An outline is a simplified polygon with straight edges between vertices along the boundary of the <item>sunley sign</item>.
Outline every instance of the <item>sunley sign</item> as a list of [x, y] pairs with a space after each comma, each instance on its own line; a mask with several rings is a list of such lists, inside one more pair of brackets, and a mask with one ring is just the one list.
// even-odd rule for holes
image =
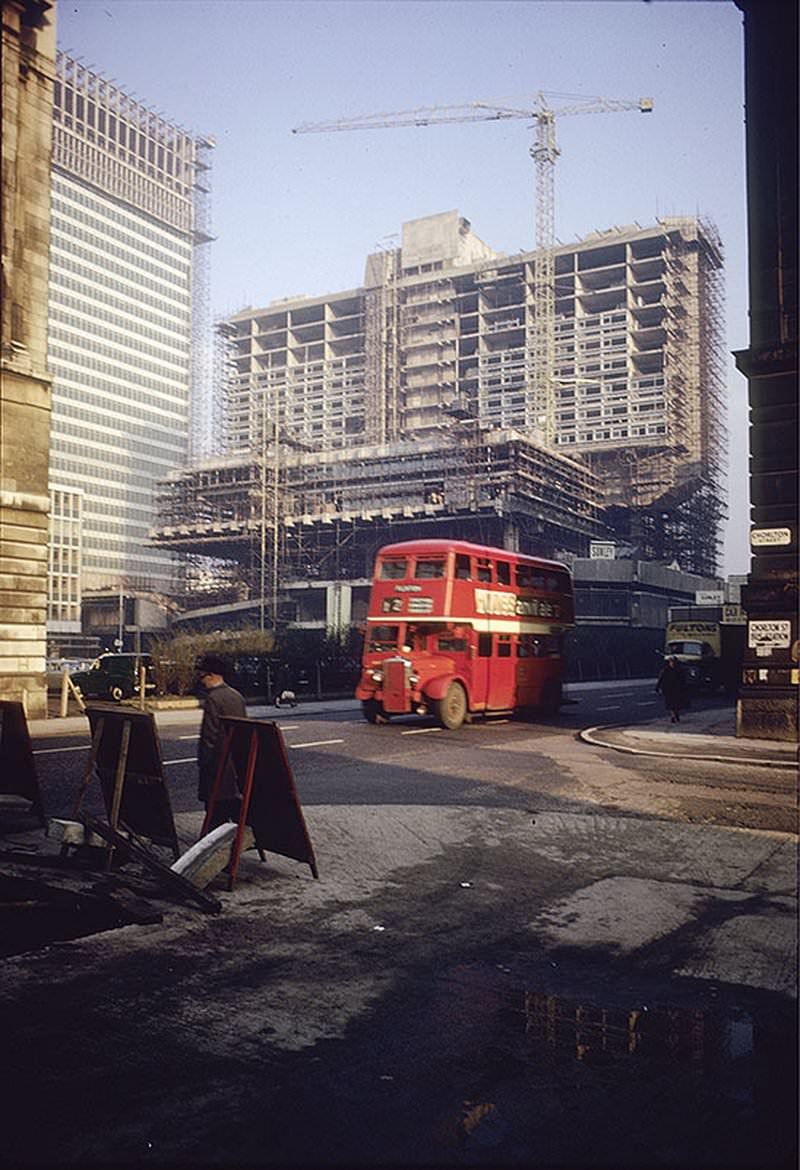
[[612, 542], [607, 542], [591, 541], [589, 549], [590, 559], [616, 559], [616, 545]]
[[698, 590], [695, 594], [695, 604], [699, 606], [708, 605], [708, 606], [721, 605], [724, 603], [724, 592], [717, 590]]

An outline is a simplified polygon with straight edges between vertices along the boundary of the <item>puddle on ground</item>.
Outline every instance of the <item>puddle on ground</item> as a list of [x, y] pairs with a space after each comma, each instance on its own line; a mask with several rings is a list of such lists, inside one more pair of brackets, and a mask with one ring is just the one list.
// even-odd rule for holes
[[640, 1006], [625, 1011], [534, 992], [524, 992], [525, 1027], [529, 1037], [555, 1048], [571, 1051], [577, 1061], [589, 1063], [610, 1062], [625, 1057], [671, 1061], [703, 1072], [720, 1071], [735, 1061], [752, 1056], [754, 1043], [754, 1021], [748, 1013], [743, 1012], [734, 1017], [722, 1018], [705, 1010], [668, 1007], [650, 1009]]
[[[435, 1142], [448, 1153], [447, 1160], [465, 1164], [591, 1166], [702, 1166], [778, 1168], [796, 1165], [797, 1101], [797, 1005], [774, 996], [745, 992], [737, 1005], [719, 990], [714, 1006], [613, 1001], [613, 994], [576, 998], [530, 988], [503, 989], [483, 970], [474, 972], [481, 991], [469, 987], [469, 968], [461, 968], [456, 979], [460, 992], [489, 1015], [478, 1028], [466, 1028], [480, 1045], [461, 1066], [463, 1091], [459, 1108], [438, 1120]], [[705, 987], [697, 995], [707, 1000], [710, 993]]]

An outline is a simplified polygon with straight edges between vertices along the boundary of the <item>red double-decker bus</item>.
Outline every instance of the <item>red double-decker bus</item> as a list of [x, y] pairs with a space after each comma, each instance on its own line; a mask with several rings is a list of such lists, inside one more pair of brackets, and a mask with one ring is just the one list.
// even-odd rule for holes
[[366, 719], [373, 724], [404, 713], [433, 714], [443, 726], [452, 730], [474, 715], [535, 709], [552, 716], [561, 704], [563, 634], [575, 623], [571, 575], [564, 564], [456, 540], [428, 540], [400, 542], [382, 547], [377, 554], [366, 626], [361, 678], [356, 691]]

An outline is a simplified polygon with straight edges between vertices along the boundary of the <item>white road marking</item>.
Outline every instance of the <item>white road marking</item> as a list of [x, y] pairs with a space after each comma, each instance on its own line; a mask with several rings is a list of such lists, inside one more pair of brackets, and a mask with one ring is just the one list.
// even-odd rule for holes
[[173, 764], [197, 763], [197, 760], [195, 756], [189, 758], [166, 760], [162, 762], [165, 766]]
[[617, 710], [621, 709], [622, 704], [617, 704], [615, 705], [600, 706], [596, 709], [602, 711]]
[[198, 738], [199, 733], [197, 732], [191, 735], [183, 735], [176, 737], [179, 740], [192, 740]]
[[647, 706], [647, 707], [655, 705], [657, 701], [655, 700], [650, 700], [645, 702], [637, 702], [635, 705], [640, 707]]
[[423, 734], [433, 732], [439, 732], [445, 729], [438, 727], [428, 727], [426, 728], [422, 728], [403, 731], [402, 730], [401, 735], [410, 735]]
[[308, 748], [312, 747], [343, 743], [344, 739], [331, 739], [329, 740], [308, 742], [306, 743], [292, 744], [286, 745], [292, 748]]
[[50, 754], [71, 751], [88, 751], [90, 746], [88, 745], [55, 748], [51, 749], [37, 749], [32, 752], [33, 755], [44, 754]]

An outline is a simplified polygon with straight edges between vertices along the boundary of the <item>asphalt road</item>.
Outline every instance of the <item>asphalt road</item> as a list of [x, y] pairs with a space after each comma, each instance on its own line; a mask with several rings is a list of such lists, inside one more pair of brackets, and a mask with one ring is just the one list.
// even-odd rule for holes
[[[790, 1167], [796, 1154], [797, 922], [796, 794], [791, 770], [621, 755], [577, 740], [582, 726], [651, 718], [662, 709], [648, 686], [588, 689], [553, 722], [484, 721], [450, 732], [412, 718], [371, 727], [346, 703], [330, 713], [277, 712], [319, 867], [318, 882], [295, 860], [246, 853], [234, 891], [216, 886], [224, 911], [215, 917], [164, 900], [162, 922], [78, 938], [7, 959], [0, 969], [7, 1085], [0, 1165], [159, 1166], [403, 1166]], [[181, 844], [195, 840], [201, 819], [194, 791], [197, 714], [161, 726], [162, 751]], [[48, 813], [68, 812], [87, 757], [88, 735], [36, 738], [37, 764]]]
[[[394, 718], [389, 724], [376, 726], [365, 723], [356, 704], [334, 703], [335, 711], [311, 714], [301, 706], [289, 711], [258, 707], [258, 717], [272, 719], [281, 727], [302, 804], [341, 804], [380, 801], [462, 804], [465, 800], [490, 807], [530, 803], [529, 761], [538, 746], [536, 778], [538, 807], [563, 801], [563, 753], [554, 750], [554, 737], [570, 741], [580, 729], [597, 724], [635, 724], [662, 714], [663, 703], [650, 684], [637, 683], [575, 690], [557, 718], [528, 721], [499, 718], [480, 720], [452, 732], [438, 727], [432, 719]], [[741, 768], [693, 760], [616, 757], [615, 764], [630, 776], [623, 808], [649, 783], [656, 801], [668, 784], [670, 814], [684, 820], [790, 832], [796, 828], [796, 783], [791, 772]], [[61, 736], [51, 733], [34, 741], [37, 769], [48, 815], [69, 817], [85, 767], [90, 741], [87, 724], [80, 732]], [[179, 722], [160, 726], [159, 735], [172, 805], [176, 813], [197, 809], [195, 759], [200, 712], [183, 712]], [[693, 702], [696, 710], [720, 707], [726, 699], [702, 696]], [[480, 752], [503, 749], [492, 757], [491, 774], [484, 774]], [[86, 807], [102, 812], [99, 794], [90, 792]], [[605, 793], [606, 806], [615, 807], [615, 793]], [[524, 764], [513, 756], [515, 749], [524, 755]]]

